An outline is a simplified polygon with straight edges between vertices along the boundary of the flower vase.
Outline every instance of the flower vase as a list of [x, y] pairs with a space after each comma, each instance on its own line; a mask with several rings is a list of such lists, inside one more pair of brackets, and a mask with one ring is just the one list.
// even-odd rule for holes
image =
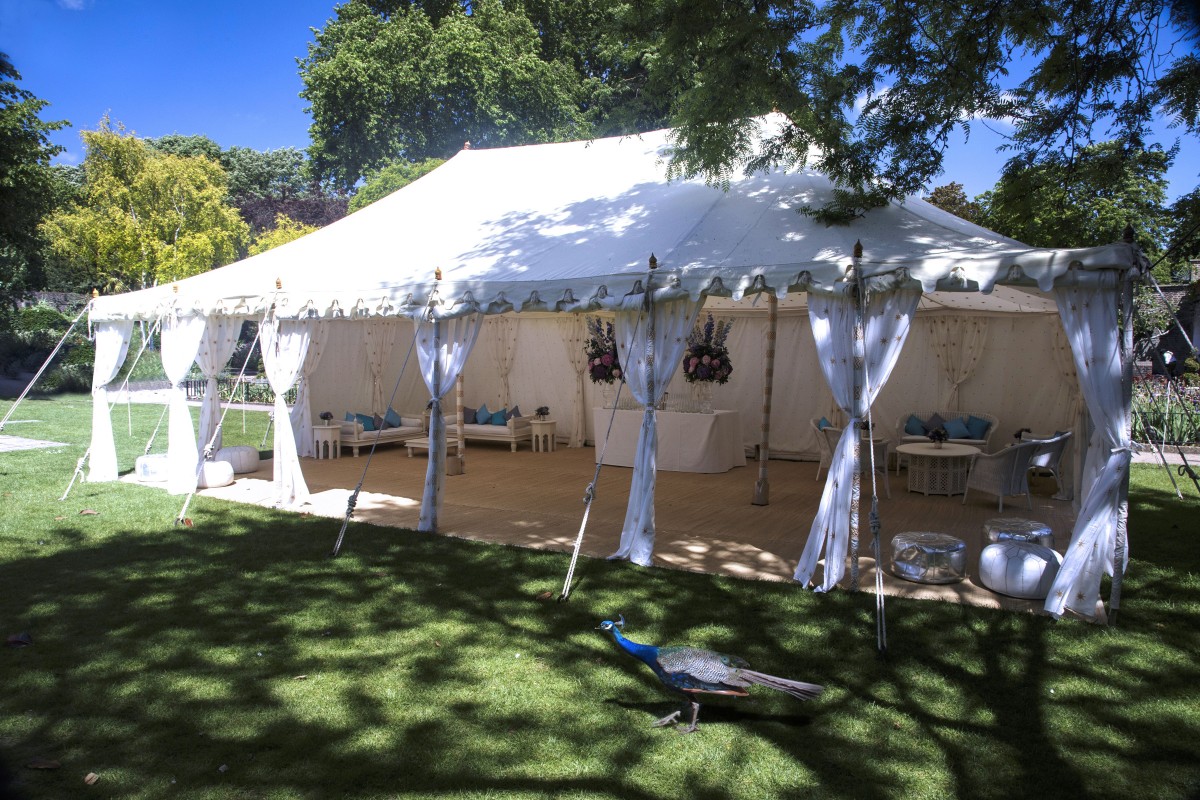
[[691, 395], [691, 411], [694, 413], [699, 413], [712, 414], [712, 397], [713, 385], [711, 381], [694, 381], [690, 383]]
[[613, 408], [616, 396], [616, 386], [615, 382], [609, 382], [601, 381], [599, 385], [601, 400], [601, 408]]
[[942, 449], [943, 443], [941, 440], [933, 442], [934, 449]]

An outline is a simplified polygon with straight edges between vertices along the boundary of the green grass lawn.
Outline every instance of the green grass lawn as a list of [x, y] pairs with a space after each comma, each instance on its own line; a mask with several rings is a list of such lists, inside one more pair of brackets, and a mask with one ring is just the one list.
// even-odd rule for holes
[[[24, 402], [5, 432], [69, 443], [58, 449], [0, 454], [0, 636], [29, 633], [33, 646], [0, 648], [0, 752], [23, 798], [803, 798], [1190, 798], [1200, 789], [1200, 586], [1195, 499], [1178, 502], [1161, 470], [1134, 468], [1132, 554], [1118, 625], [1111, 627], [933, 602], [887, 600], [889, 652], [876, 655], [872, 594], [815, 595], [798, 587], [585, 560], [569, 604], [537, 599], [560, 588], [568, 557], [354, 523], [340, 558], [328, 559], [340, 522], [197, 498], [188, 509], [194, 528], [172, 526], [184, 498], [126, 483], [77, 486], [58, 502], [90, 434], [90, 397]], [[759, 687], [746, 699], [716, 699], [702, 708], [700, 731], [687, 737], [649, 724], [676, 705], [649, 673], [593, 628], [620, 612], [633, 640], [699, 645], [741, 655], [759, 670], [827, 685], [824, 696], [808, 704]], [[131, 438], [123, 406], [114, 414], [121, 468], [131, 469], [162, 409], [134, 406]], [[261, 443], [266, 415], [229, 412], [226, 443]], [[30, 769], [35, 759], [54, 759], [59, 769]]]

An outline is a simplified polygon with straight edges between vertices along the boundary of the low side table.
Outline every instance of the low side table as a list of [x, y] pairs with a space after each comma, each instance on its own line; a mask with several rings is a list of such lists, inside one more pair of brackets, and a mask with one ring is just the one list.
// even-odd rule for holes
[[[417, 452], [428, 451], [430, 447], [430, 438], [427, 436], [417, 438], [409, 439], [404, 442], [409, 458], [413, 458]], [[457, 438], [448, 438], [446, 441], [446, 456], [457, 455], [459, 442]]]
[[340, 459], [340, 424], [320, 425], [313, 425], [313, 434], [314, 458], [319, 459]]
[[908, 491], [926, 494], [955, 495], [965, 493], [967, 479], [973, 457], [981, 452], [977, 447], [946, 443], [940, 447], [922, 443], [918, 444], [904, 444], [897, 447], [897, 453], [907, 456], [908, 466]]
[[556, 452], [556, 421], [552, 419], [535, 419], [530, 421], [532, 431], [533, 447], [534, 452]]

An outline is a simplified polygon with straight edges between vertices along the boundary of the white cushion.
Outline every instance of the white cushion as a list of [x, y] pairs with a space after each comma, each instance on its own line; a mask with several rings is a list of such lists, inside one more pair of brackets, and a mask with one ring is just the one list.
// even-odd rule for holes
[[142, 455], [136, 459], [135, 466], [136, 477], [139, 482], [162, 482], [167, 480], [168, 464], [166, 454]]
[[1014, 540], [1006, 540], [985, 546], [980, 556], [979, 579], [984, 586], [1002, 594], [1023, 599], [1043, 599], [1047, 597], [1062, 561], [1062, 556], [1053, 549], [1029, 542]]
[[207, 461], [202, 463], [198, 479], [198, 488], [202, 489], [209, 488], [217, 488], [231, 484], [234, 479], [234, 470], [232, 464], [226, 461]]
[[251, 473], [259, 469], [260, 457], [257, 449], [249, 445], [222, 447], [214, 456], [214, 461], [221, 461], [230, 463], [235, 474]]

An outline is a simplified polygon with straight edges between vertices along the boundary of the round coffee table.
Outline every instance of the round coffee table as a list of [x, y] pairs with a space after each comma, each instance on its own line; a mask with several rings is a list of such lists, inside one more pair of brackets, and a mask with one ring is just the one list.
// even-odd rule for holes
[[908, 490], [925, 494], [955, 495], [964, 493], [972, 458], [981, 452], [977, 447], [947, 443], [937, 448], [933, 443], [901, 444], [896, 451], [908, 457]]

